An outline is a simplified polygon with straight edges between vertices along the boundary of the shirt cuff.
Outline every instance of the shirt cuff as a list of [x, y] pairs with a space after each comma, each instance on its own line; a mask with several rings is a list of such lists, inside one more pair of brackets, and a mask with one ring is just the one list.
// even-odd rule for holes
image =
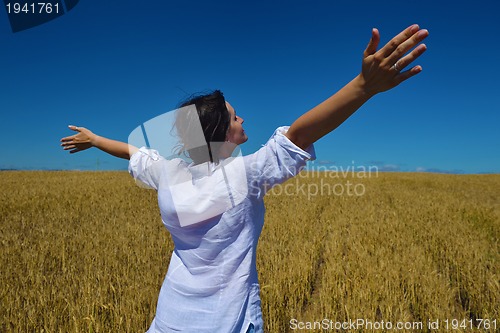
[[304, 150], [296, 145], [285, 135], [287, 132], [290, 126], [283, 126], [276, 129], [273, 135], [275, 138], [277, 143], [288, 150], [303, 156], [305, 160], [315, 160], [316, 158], [315, 149], [313, 144]]

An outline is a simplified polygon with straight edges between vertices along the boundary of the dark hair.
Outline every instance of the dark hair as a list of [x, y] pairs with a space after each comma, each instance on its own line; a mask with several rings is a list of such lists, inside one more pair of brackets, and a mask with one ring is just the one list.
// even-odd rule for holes
[[[215, 90], [211, 92], [203, 94], [196, 94], [191, 96], [180, 104], [179, 109], [181, 109], [177, 114], [176, 118], [175, 125], [180, 141], [178, 153], [186, 153], [196, 164], [209, 161], [214, 162], [218, 162], [218, 150], [221, 146], [213, 143], [220, 142], [224, 142], [230, 125], [230, 115], [227, 109], [223, 93], [219, 90]], [[192, 131], [196, 129], [192, 126], [197, 123], [198, 119], [201, 124], [206, 145], [191, 148], [190, 139], [192, 140]], [[186, 107], [194, 104], [196, 110], [196, 114], [182, 108]]]

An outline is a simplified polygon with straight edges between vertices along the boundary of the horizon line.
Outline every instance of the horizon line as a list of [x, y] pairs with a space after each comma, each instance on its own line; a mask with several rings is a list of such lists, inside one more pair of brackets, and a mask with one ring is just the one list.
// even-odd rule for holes
[[[439, 174], [462, 175], [500, 175], [500, 171], [496, 172], [492, 171], [470, 172], [466, 172], [462, 170], [451, 171], [449, 170], [438, 170], [434, 169], [424, 170], [388, 170], [380, 169], [376, 172], [385, 173], [410, 173], [433, 174]], [[27, 172], [53, 172], [64, 171], [87, 172], [125, 172], [129, 173], [127, 169], [80, 169], [76, 168], [72, 169], [64, 169], [42, 168], [0, 168], [0, 172], [18, 171]], [[317, 172], [340, 172], [342, 171], [327, 170], [323, 170], [305, 169], [302, 171]]]

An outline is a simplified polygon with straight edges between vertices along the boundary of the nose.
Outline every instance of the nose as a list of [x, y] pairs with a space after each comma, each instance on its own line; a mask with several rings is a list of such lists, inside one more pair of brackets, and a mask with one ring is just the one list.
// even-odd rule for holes
[[244, 119], [243, 118], [238, 116], [239, 119], [241, 124], [245, 123], [244, 122]]

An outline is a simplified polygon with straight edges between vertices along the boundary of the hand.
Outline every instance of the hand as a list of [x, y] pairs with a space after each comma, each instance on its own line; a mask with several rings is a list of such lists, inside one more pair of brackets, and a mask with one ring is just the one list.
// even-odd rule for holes
[[[418, 44], [425, 39], [429, 34], [426, 29], [420, 29], [418, 25], [414, 24], [406, 29], [396, 36], [377, 52], [377, 48], [380, 41], [380, 35], [377, 29], [372, 29], [372, 37], [364, 53], [363, 57], [361, 77], [363, 84], [363, 88], [368, 95], [373, 95], [394, 88], [402, 82], [421, 72], [423, 67], [415, 66], [405, 71], [401, 71], [405, 68], [426, 51], [426, 44]], [[405, 55], [410, 50], [412, 51]]]
[[83, 127], [77, 127], [70, 124], [69, 128], [74, 131], [79, 132], [76, 134], [71, 136], [65, 137], [61, 139], [61, 145], [64, 150], [70, 150], [71, 154], [79, 152], [87, 149], [93, 147], [92, 141], [95, 139], [96, 135], [89, 130]]

